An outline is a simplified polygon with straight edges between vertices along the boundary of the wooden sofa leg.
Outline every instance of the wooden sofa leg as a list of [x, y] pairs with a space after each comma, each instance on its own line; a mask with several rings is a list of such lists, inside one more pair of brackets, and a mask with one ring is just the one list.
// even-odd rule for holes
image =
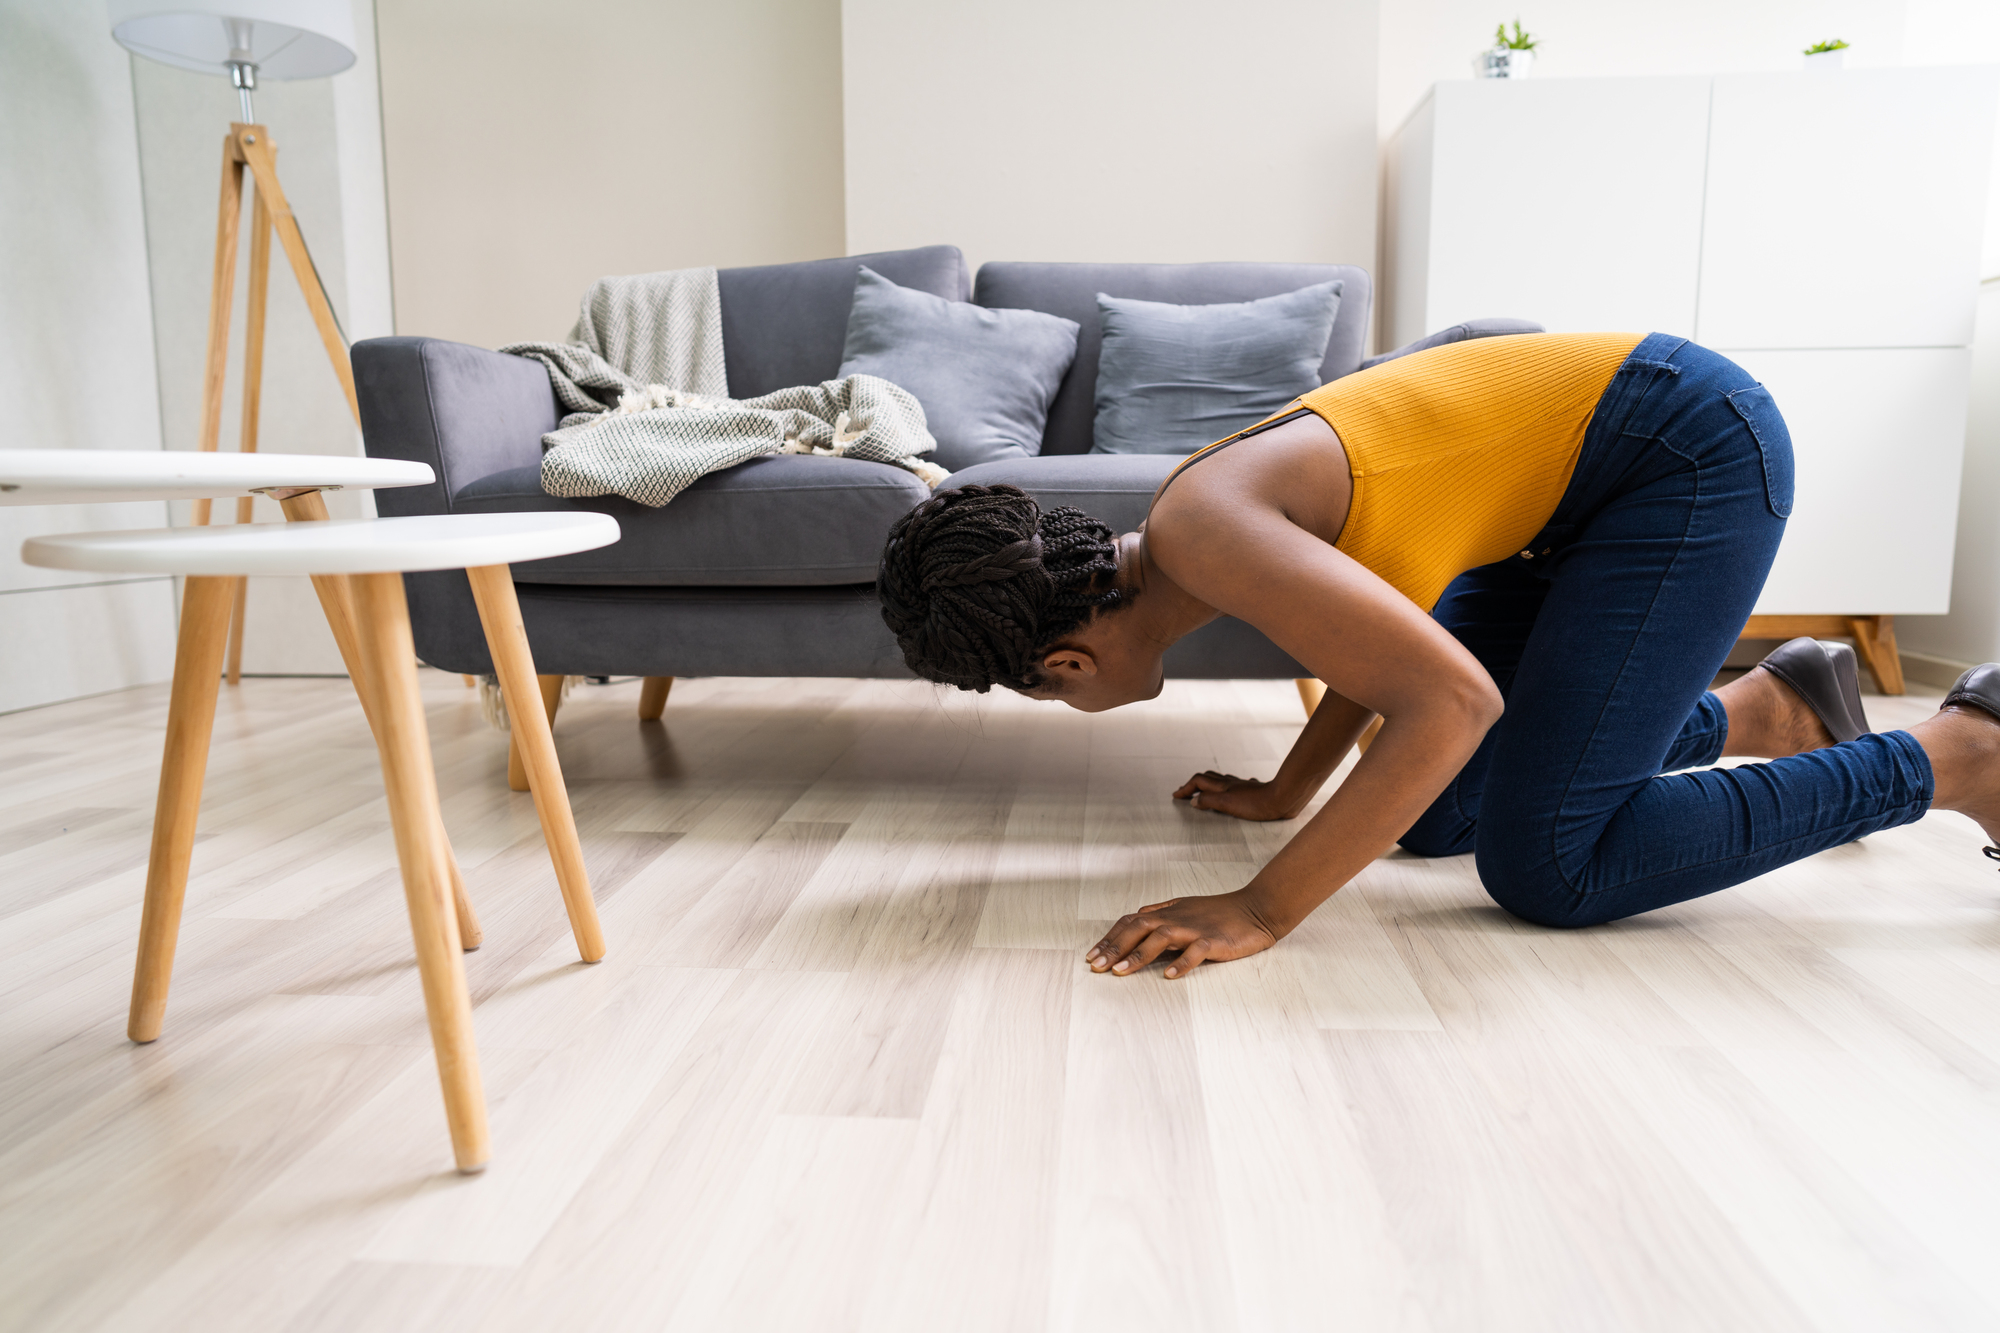
[[658, 720], [662, 715], [675, 678], [668, 676], [650, 676], [644, 678], [637, 716], [643, 721]]
[[[537, 680], [547, 717], [552, 725], [560, 705], [564, 675], [538, 675]], [[531, 789], [526, 769], [517, 740], [510, 734], [508, 773], [508, 784], [511, 790], [525, 793]]]

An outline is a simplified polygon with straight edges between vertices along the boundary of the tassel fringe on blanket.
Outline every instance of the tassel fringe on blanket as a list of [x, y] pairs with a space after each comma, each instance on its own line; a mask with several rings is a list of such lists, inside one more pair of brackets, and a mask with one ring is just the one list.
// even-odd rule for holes
[[[496, 674], [489, 673], [478, 677], [478, 700], [482, 718], [490, 728], [501, 732], [511, 732], [511, 724]], [[584, 676], [565, 676], [558, 700], [566, 700], [574, 689], [584, 682]]]

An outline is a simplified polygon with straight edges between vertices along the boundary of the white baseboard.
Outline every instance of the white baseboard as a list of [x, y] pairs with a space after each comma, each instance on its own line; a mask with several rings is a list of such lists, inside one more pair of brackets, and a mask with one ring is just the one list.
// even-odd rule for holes
[[1943, 689], [1953, 684], [1961, 674], [1975, 664], [1903, 650], [1899, 654], [1905, 676], [1909, 680]]

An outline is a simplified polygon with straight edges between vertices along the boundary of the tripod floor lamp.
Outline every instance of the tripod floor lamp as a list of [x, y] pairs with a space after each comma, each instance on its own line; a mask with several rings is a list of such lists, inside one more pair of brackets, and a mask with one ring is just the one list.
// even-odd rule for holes
[[[239, 93], [241, 116], [223, 140], [221, 185], [204, 378], [200, 449], [213, 452], [218, 446], [246, 168], [253, 179], [240, 449], [257, 449], [271, 237], [276, 233], [358, 425], [358, 410], [347, 343], [278, 178], [272, 136], [254, 115], [253, 94], [260, 77], [281, 80], [325, 77], [353, 65], [355, 40], [350, 0], [108, 0], [113, 37], [129, 51], [179, 68], [228, 76]], [[240, 678], [246, 599], [245, 583], [238, 582], [227, 655], [228, 681], [234, 685]], [[210, 501], [195, 502], [194, 523], [209, 523]], [[250, 521], [252, 499], [238, 499], [236, 521]]]

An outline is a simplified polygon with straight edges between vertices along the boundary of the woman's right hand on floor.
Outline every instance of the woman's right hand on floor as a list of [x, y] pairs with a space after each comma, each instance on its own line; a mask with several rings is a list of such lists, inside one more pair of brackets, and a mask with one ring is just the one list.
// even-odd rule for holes
[[1195, 775], [1173, 793], [1175, 800], [1188, 800], [1197, 808], [1214, 811], [1250, 821], [1287, 820], [1296, 817], [1306, 802], [1292, 800], [1280, 792], [1274, 783], [1205, 770]]

